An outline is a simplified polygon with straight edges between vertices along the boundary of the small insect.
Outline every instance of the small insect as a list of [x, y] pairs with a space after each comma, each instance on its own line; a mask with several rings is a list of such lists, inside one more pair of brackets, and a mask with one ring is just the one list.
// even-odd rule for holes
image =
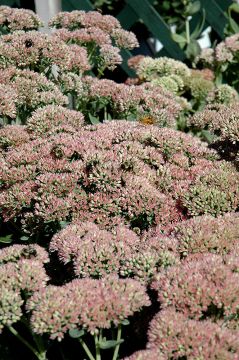
[[156, 121], [154, 117], [149, 115], [146, 115], [139, 119], [139, 122], [145, 125], [152, 125], [156, 123]]
[[95, 10], [102, 14], [103, 12], [101, 8], [96, 8]]
[[22, 250], [21, 255], [26, 258], [36, 257], [37, 256], [37, 252], [35, 248], [31, 245], [29, 245], [29, 246]]
[[33, 43], [31, 39], [27, 39], [26, 41], [25, 39], [25, 44], [26, 48], [29, 48], [33, 46]]

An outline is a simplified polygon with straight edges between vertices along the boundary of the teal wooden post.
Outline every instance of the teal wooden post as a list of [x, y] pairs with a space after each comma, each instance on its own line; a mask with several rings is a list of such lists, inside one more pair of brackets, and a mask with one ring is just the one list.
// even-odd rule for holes
[[126, 5], [117, 16], [117, 18], [120, 22], [122, 27], [125, 29], [130, 29], [138, 20], [138, 16], [137, 14], [132, 7], [127, 4]]
[[19, 7], [20, 3], [18, 0], [0, 0], [0, 5], [10, 6], [10, 7], [17, 4]]
[[206, 17], [207, 21], [222, 39], [224, 38], [224, 29], [227, 23], [227, 19], [221, 7], [220, 8], [215, 0], [209, 0], [211, 1], [205, 0], [201, 0], [202, 9], [203, 8], [204, 8], [206, 12]]
[[89, 0], [62, 0], [62, 10], [65, 11], [82, 10], [88, 11], [93, 10], [94, 10], [94, 7]]
[[226, 11], [228, 8], [233, 2], [232, 0], [215, 0], [215, 1], [220, 8], [224, 11]]

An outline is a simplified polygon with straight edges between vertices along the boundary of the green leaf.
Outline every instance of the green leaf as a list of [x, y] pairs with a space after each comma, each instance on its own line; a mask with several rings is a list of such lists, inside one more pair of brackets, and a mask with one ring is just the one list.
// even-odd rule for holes
[[62, 229], [63, 229], [70, 223], [67, 221], [60, 221], [59, 224], [61, 228]]
[[204, 26], [206, 18], [206, 13], [204, 8], [202, 11], [202, 15], [203, 14], [201, 22], [199, 22], [195, 29], [190, 36], [191, 39], [196, 40], [200, 36]]
[[22, 241], [28, 241], [31, 239], [27, 236], [21, 236], [20, 239]]
[[186, 38], [185, 38], [181, 35], [174, 33], [172, 33], [171, 36], [174, 41], [180, 44], [185, 45], [186, 43]]
[[129, 325], [130, 323], [128, 319], [126, 319], [122, 321], [121, 324], [125, 326]]
[[89, 117], [91, 124], [99, 124], [100, 122], [98, 118], [99, 117], [95, 117], [89, 113]]
[[0, 237], [0, 243], [6, 243], [7, 244], [12, 242], [13, 241], [12, 238], [12, 234], [8, 235], [7, 235], [3, 237]]
[[227, 69], [229, 64], [227, 63], [223, 64], [222, 64], [220, 68], [221, 70], [221, 72], [225, 72]]
[[188, 45], [185, 51], [185, 53], [187, 57], [187, 58], [192, 59], [193, 59], [200, 53], [201, 49], [197, 41], [196, 40], [192, 40]]
[[231, 17], [229, 17], [229, 23], [231, 28], [234, 33], [238, 33], [239, 31], [239, 26], [235, 20]]
[[211, 143], [213, 140], [214, 136], [207, 130], [202, 130], [201, 133], [202, 138], [208, 142], [209, 143]]
[[196, 13], [200, 10], [201, 6], [201, 4], [199, 0], [198, 1], [194, 1], [194, 2], [189, 4], [186, 8], [186, 10], [187, 14], [191, 16], [192, 15]]
[[230, 14], [232, 12], [239, 13], [239, 4], [235, 3], [233, 3], [233, 4], [229, 6], [228, 11]]
[[118, 345], [124, 342], [124, 340], [122, 339], [118, 341], [117, 340], [113, 340], [103, 341], [99, 342], [99, 345], [100, 349], [104, 350], [108, 349], [113, 348]]
[[85, 333], [85, 332], [82, 328], [81, 330], [75, 329], [70, 329], [69, 332], [70, 337], [74, 338], [78, 338], [82, 337]]

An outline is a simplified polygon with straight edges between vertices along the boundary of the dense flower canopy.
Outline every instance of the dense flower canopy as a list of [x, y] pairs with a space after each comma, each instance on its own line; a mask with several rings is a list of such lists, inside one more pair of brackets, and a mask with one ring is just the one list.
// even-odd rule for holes
[[[239, 201], [239, 176], [230, 164], [217, 160], [217, 154], [208, 148], [201, 142], [191, 136], [173, 130], [151, 127], [118, 121], [92, 126], [78, 127], [78, 120], [69, 122], [68, 127], [59, 128], [59, 122], [52, 133], [42, 133], [42, 138], [34, 139], [34, 130], [39, 134], [39, 126], [33, 128], [31, 119], [25, 130], [19, 133], [21, 139], [25, 133], [33, 134], [33, 140], [24, 142], [12, 148], [7, 148], [10, 141], [6, 136], [5, 128], [1, 129], [2, 138], [1, 143], [5, 152], [1, 162], [1, 171], [2, 187], [0, 199], [4, 220], [18, 218], [25, 226], [29, 225], [34, 232], [34, 227], [42, 227], [44, 222], [67, 221], [93, 221], [101, 227], [110, 227], [117, 224], [128, 224], [132, 228], [143, 230], [156, 225], [160, 225], [163, 231], [182, 219], [197, 215], [209, 214], [216, 216], [237, 209]], [[46, 122], [47, 117], [52, 115], [51, 108], [47, 108], [48, 113], [42, 119], [42, 127]], [[18, 127], [11, 127], [18, 132]], [[32, 117], [36, 120], [36, 113]], [[71, 115], [66, 111], [66, 116]], [[74, 126], [79, 129], [74, 131]]]
[[[121, 49], [133, 49], [139, 45], [134, 33], [123, 29], [117, 18], [94, 11], [61, 12], [50, 20], [51, 34], [45, 34], [38, 31], [43, 24], [32, 11], [0, 6], [0, 330], [1, 336], [10, 331], [40, 360], [72, 356], [64, 351], [74, 344], [80, 347], [79, 356], [93, 360], [107, 358], [131, 360], [239, 360], [239, 354], [239, 172], [238, 81], [237, 66], [239, 49], [237, 33], [211, 49], [204, 50], [197, 61], [208, 65], [205, 69], [191, 69], [185, 63], [165, 57], [153, 58], [138, 55], [129, 59], [128, 64], [138, 76], [120, 84], [107, 78], [121, 72], [109, 73], [122, 64]], [[55, 340], [63, 341], [61, 348]]]

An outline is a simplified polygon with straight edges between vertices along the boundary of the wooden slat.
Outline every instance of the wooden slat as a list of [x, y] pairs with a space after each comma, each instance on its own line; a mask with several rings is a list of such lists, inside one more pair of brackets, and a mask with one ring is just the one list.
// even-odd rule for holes
[[133, 77], [135, 76], [135, 72], [131, 69], [128, 67], [127, 63], [128, 59], [132, 57], [132, 55], [130, 51], [123, 49], [121, 51], [121, 55], [123, 59], [123, 61], [121, 65], [120, 66], [127, 74], [128, 76]]
[[126, 0], [127, 4], [130, 5], [142, 20], [147, 27], [154, 36], [161, 41], [164, 46], [171, 56], [177, 59], [181, 60], [185, 60], [185, 54], [178, 45], [178, 44], [173, 41], [171, 37], [171, 33], [169, 28], [154, 8], [147, 0], [140, 1], [140, 7], [138, 0]]
[[233, 2], [232, 0], [215, 0], [215, 1], [217, 4], [222, 10], [222, 11], [226, 11], [228, 8]]
[[93, 10], [95, 9], [89, 0], [62, 0], [62, 10], [65, 11], [82, 10], [88, 11]]
[[126, 5], [117, 16], [117, 18], [120, 22], [121, 26], [126, 30], [131, 28], [138, 20], [138, 16], [131, 6], [130, 7], [127, 3]]
[[[125, 29], [130, 29], [139, 19], [139, 18], [137, 14], [129, 4], [126, 4], [124, 7], [117, 16], [117, 18], [120, 22], [122, 27]], [[155, 1], [153, 0], [149, 0], [149, 3], [151, 4]]]
[[207, 22], [211, 25], [215, 32], [222, 38], [224, 38], [224, 27], [225, 27], [227, 23], [227, 19], [221, 7], [220, 8], [215, 0], [201, 0], [202, 7], [205, 9]]
[[0, 5], [11, 6], [12, 6], [19, 3], [19, 1], [11, 0], [1, 0], [0, 3]]

